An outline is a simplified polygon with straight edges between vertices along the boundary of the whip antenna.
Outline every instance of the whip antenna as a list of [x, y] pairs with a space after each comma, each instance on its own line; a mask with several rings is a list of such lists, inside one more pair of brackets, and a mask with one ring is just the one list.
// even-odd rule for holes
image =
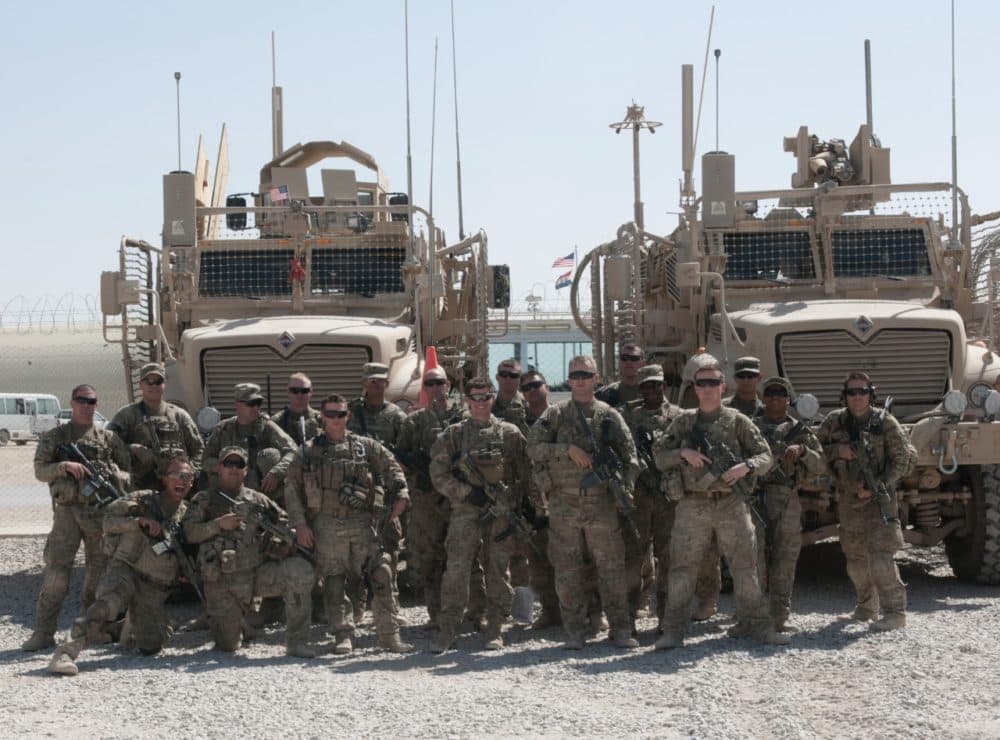
[[955, 55], [955, 2], [951, 0], [951, 108], [952, 128], [951, 145], [952, 167], [952, 216], [951, 231], [952, 249], [957, 241], [958, 208], [957, 183], [957, 133]]
[[704, 93], [709, 51], [714, 21], [714, 12], [715, 8], [713, 4], [710, 14], [710, 20], [703, 64], [702, 80], [700, 89], [698, 106], [692, 151], [692, 156], [697, 148], [698, 135], [700, 127], [701, 113]]
[[176, 87], [176, 104], [177, 126], [177, 155], [178, 159], [177, 170], [182, 171], [181, 150], [181, 130], [180, 107], [180, 88], [181, 72], [175, 72], [174, 76]]
[[721, 54], [721, 49], [716, 48], [714, 51], [714, 55], [716, 64], [716, 72], [715, 109], [715, 150], [716, 152], [720, 151], [719, 140], [719, 62]]
[[428, 210], [433, 216], [433, 193], [434, 171], [435, 138], [436, 120], [436, 99], [437, 77], [438, 47], [438, 38], [435, 36], [433, 74], [432, 97], [432, 110], [431, 133], [430, 156], [430, 176], [428, 206]]
[[459, 133], [459, 118], [457, 88], [457, 72], [454, 12], [454, 0], [451, 0], [450, 6], [451, 10], [451, 23], [454, 102], [456, 159], [458, 214], [459, 240], [464, 240], [465, 236], [464, 227], [462, 191], [462, 180]]
[[412, 171], [411, 127], [410, 94], [409, 52], [408, 17], [408, 0], [404, 0], [404, 42], [405, 64], [406, 110], [406, 147], [408, 214], [408, 221], [410, 233], [411, 254], [413, 247], [413, 194]]
[[275, 159], [284, 151], [283, 144], [283, 89], [276, 84], [276, 56], [275, 33], [273, 30], [271, 35], [272, 57], [272, 155]]

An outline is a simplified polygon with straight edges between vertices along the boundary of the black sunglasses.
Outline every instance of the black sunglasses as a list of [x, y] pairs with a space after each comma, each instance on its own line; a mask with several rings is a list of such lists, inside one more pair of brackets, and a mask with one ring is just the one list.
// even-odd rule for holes
[[441, 386], [445, 385], [447, 381], [443, 379], [436, 378], [432, 378], [423, 381], [423, 385], [427, 387]]
[[502, 370], [497, 373], [498, 377], [510, 379], [517, 379], [521, 377], [521, 373], [512, 371]]
[[788, 393], [786, 389], [782, 387], [772, 387], [772, 388], [765, 389], [763, 396], [768, 397], [787, 397]]
[[143, 379], [143, 383], [153, 386], [160, 386], [164, 384], [164, 378], [158, 378], [156, 379]]
[[247, 464], [244, 460], [238, 458], [234, 459], [230, 458], [223, 461], [222, 465], [227, 468], [237, 469], [241, 469], [245, 468]]
[[259, 407], [263, 405], [263, 399], [255, 399], [253, 400], [241, 402], [248, 406]]
[[584, 380], [591, 379], [595, 376], [595, 372], [585, 371], [573, 371], [568, 374], [568, 380]]
[[334, 419], [338, 419], [343, 418], [347, 416], [349, 412], [346, 410], [334, 410], [324, 409], [322, 413], [324, 417]]
[[73, 397], [73, 401], [86, 405], [93, 406], [97, 404], [97, 398], [81, 397]]
[[870, 391], [868, 388], [847, 388], [844, 395], [857, 397], [860, 396], [869, 395]]
[[531, 381], [533, 382], [526, 383], [520, 386], [520, 390], [523, 392], [527, 392], [539, 389], [545, 384], [541, 381]]
[[470, 394], [468, 397], [471, 401], [476, 402], [486, 402], [491, 401], [494, 397], [492, 393], [487, 394]]
[[643, 359], [641, 355], [633, 354], [619, 354], [619, 361], [626, 361], [633, 362], [640, 361]]
[[750, 371], [741, 371], [736, 373], [735, 372], [735, 377], [740, 379], [744, 379], [757, 378], [760, 374], [756, 372]]
[[695, 380], [694, 383], [695, 386], [705, 388], [712, 387], [716, 387], [720, 386], [723, 382], [721, 378], [716, 378], [700, 378]]
[[304, 395], [308, 394], [312, 391], [311, 387], [289, 387], [288, 390], [290, 393], [298, 395]]

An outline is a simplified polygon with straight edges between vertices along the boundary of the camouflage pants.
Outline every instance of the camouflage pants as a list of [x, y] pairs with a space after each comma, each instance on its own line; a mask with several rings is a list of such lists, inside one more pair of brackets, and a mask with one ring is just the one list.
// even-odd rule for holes
[[[666, 578], [661, 567], [658, 573], [650, 568], [649, 557], [650, 547], [656, 559], [662, 559], [665, 554], [668, 563], [670, 554], [667, 550], [673, 519], [673, 505], [660, 494], [658, 488], [652, 488], [641, 478], [635, 486], [635, 510], [632, 516], [639, 534], [638, 540], [630, 534], [625, 533], [625, 566], [630, 617], [634, 620], [643, 596], [655, 577], [657, 582], [658, 603], [666, 597]], [[662, 579], [662, 590], [659, 584]]]
[[612, 630], [632, 630], [628, 615], [627, 589], [623, 576], [625, 564], [625, 545], [619, 517], [611, 494], [602, 485], [585, 491], [556, 489], [551, 492], [549, 500], [550, 522], [548, 552], [555, 574], [555, 582], [564, 628], [571, 634], [586, 630], [589, 602], [587, 552], [592, 557], [597, 574], [597, 586], [602, 605]]
[[54, 634], [64, 599], [68, 592], [72, 568], [79, 546], [83, 541], [85, 556], [85, 576], [81, 598], [81, 605], [84, 611], [94, 603], [98, 584], [106, 568], [108, 560], [101, 547], [103, 511], [95, 507], [80, 505], [54, 505], [53, 526], [46, 541], [43, 555], [45, 566], [41, 590], [37, 601], [35, 629], [46, 634]]
[[754, 521], [757, 529], [758, 546], [759, 577], [767, 593], [771, 618], [777, 623], [786, 621], [791, 611], [791, 600], [797, 562], [801, 548], [801, 505], [796, 490], [784, 487], [770, 486], [765, 489], [764, 508], [760, 515], [765, 516], [768, 523], [769, 534], [765, 532], [760, 521], [756, 517]]
[[696, 591], [698, 576], [715, 535], [733, 576], [736, 614], [738, 620], [746, 622], [752, 629], [763, 631], [767, 623], [767, 612], [757, 575], [757, 557], [755, 533], [747, 504], [738, 496], [727, 494], [719, 497], [687, 495], [677, 503], [670, 547], [670, 558], [668, 603], [663, 622], [663, 631], [683, 635], [691, 615], [692, 599]]
[[548, 548], [549, 534], [547, 529], [535, 532], [529, 539], [523, 534], [511, 536], [515, 543], [516, 561], [523, 563], [521, 567], [524, 572], [521, 579], [517, 579], [514, 572], [515, 566], [513, 561], [511, 567], [513, 585], [530, 585], [537, 597], [544, 611], [558, 617], [559, 613], [559, 603], [555, 588], [555, 579], [554, 570], [548, 556]]
[[[444, 497], [433, 491], [413, 490], [407, 530], [405, 534], [409, 558], [407, 565], [414, 570], [413, 582], [416, 588], [423, 590], [424, 601], [431, 621], [436, 620], [441, 607], [441, 585], [448, 557], [445, 545], [451, 513], [451, 506]], [[478, 617], [484, 613], [486, 601], [485, 578], [481, 559], [477, 558], [472, 567], [470, 577], [469, 613]]]
[[57, 647], [57, 652], [68, 654], [75, 661], [81, 650], [101, 633], [106, 624], [116, 619], [123, 611], [128, 610], [127, 620], [130, 626], [127, 647], [136, 649], [145, 654], [153, 654], [160, 651], [169, 638], [169, 621], [165, 604], [170, 588], [153, 583], [142, 577], [127, 564], [116, 559], [110, 563], [98, 588], [96, 599], [88, 608], [85, 614], [74, 622], [70, 632], [70, 640]]
[[369, 513], [360, 513], [341, 518], [321, 514], [312, 522], [315, 538], [315, 551], [318, 573], [323, 578], [325, 603], [330, 631], [336, 633], [354, 631], [352, 603], [344, 598], [349, 577], [363, 582], [366, 566], [370, 567], [369, 573], [373, 594], [372, 610], [377, 634], [387, 634], [399, 631], [394, 617], [398, 612], [392, 591], [391, 556], [386, 553], [379, 555], [379, 563], [371, 563], [370, 559], [376, 556], [378, 548]]
[[211, 635], [218, 649], [231, 653], [240, 646], [244, 617], [263, 598], [278, 596], [284, 597], [286, 624], [286, 644], [304, 642], [308, 635], [310, 611], [310, 593], [314, 578], [313, 567], [301, 557], [291, 557], [278, 561], [265, 561], [255, 570], [220, 574], [218, 578], [205, 578], [204, 587]]
[[[856, 608], [877, 617], [880, 608], [886, 614], [906, 612], [906, 591], [893, 556], [904, 545], [900, 522], [883, 523], [877, 504], [872, 499], [862, 503], [855, 494], [840, 491], [838, 508], [840, 520], [839, 535], [842, 549], [845, 555], [848, 573], [856, 592]], [[895, 494], [893, 494], [892, 511], [896, 510]]]
[[474, 507], [462, 505], [453, 509], [446, 539], [447, 563], [441, 586], [441, 604], [439, 626], [457, 628], [468, 605], [470, 595], [469, 574], [486, 541], [486, 616], [489, 621], [500, 625], [510, 612], [513, 592], [507, 567], [516, 550], [516, 542], [510, 537], [496, 543], [493, 538], [503, 530], [505, 522], [498, 520], [486, 525], [480, 523], [482, 511]]

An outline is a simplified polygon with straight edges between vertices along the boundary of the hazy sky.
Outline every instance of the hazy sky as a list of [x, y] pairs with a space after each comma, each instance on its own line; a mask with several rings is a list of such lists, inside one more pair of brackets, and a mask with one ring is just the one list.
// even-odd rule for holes
[[[308, 140], [346, 140], [376, 156], [395, 189], [406, 190], [403, 4], [399, 2], [173, 2], [16, 3], [5, 6], [0, 41], [4, 102], [0, 123], [6, 167], [2, 213], [5, 268], [0, 273], [0, 309], [16, 296], [98, 295], [100, 271], [117, 267], [117, 246], [123, 233], [159, 244], [162, 214], [161, 175], [177, 166], [174, 71], [182, 72], [182, 164], [193, 169], [198, 134], [204, 134], [213, 168], [221, 123], [229, 125], [231, 166], [229, 192], [255, 190], [260, 166], [270, 158], [270, 31], [277, 31], [278, 79], [285, 93], [285, 145]], [[581, 252], [610, 238], [632, 215], [631, 138], [608, 130], [634, 98], [663, 127], [642, 139], [643, 192], [648, 230], [665, 235], [675, 226], [680, 162], [680, 64], [693, 62], [700, 85], [711, 2], [456, 1], [458, 76], [466, 230], [486, 229], [493, 261], [512, 264], [514, 299], [543, 287], [548, 300], [555, 299], [553, 260], [579, 246]], [[722, 48], [720, 148], [736, 154], [737, 183], [742, 189], [787, 187], [795, 160], [780, 145], [804, 123], [822, 137], [852, 139], [865, 116], [863, 40], [872, 39], [875, 132], [891, 150], [894, 182], [950, 179], [949, 2], [911, 2], [739, 2], [717, 1], [712, 47]], [[995, 138], [1000, 102], [995, 86], [1000, 2], [957, 2], [959, 178], [976, 212], [1000, 209]], [[434, 214], [451, 239], [458, 238], [448, 0], [414, 0], [409, 4], [415, 201], [427, 204], [434, 36], [440, 36]], [[714, 61], [710, 63], [698, 153], [714, 148]]]

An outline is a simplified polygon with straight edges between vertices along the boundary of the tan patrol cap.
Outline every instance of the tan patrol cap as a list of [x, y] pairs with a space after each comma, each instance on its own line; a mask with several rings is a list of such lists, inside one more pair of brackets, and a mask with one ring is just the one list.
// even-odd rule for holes
[[685, 365], [683, 373], [683, 380], [689, 382], [693, 381], [695, 375], [699, 370], [709, 368], [716, 368], [721, 370], [721, 364], [716, 357], [706, 352], [702, 352], [691, 357]]
[[238, 457], [244, 461], [244, 463], [248, 462], [248, 454], [242, 447], [231, 445], [222, 449], [219, 455], [219, 459], [220, 463], [223, 462], [230, 457]]
[[664, 382], [664, 373], [661, 365], [657, 364], [652, 364], [641, 367], [638, 371], [639, 385], [649, 382]]
[[784, 388], [788, 393], [790, 400], [794, 400], [795, 395], [793, 387], [789, 380], [783, 377], [777, 376], [766, 378], [759, 386], [764, 393], [769, 387], [776, 386]]
[[263, 400], [260, 386], [252, 383], [240, 383], [235, 386], [235, 401], [247, 403], [257, 400]]
[[737, 359], [734, 364], [734, 373], [747, 372], [751, 372], [759, 374], [761, 369], [761, 362], [759, 358], [751, 356], [746, 356]]
[[144, 380], [151, 375], [157, 375], [162, 378], [165, 378], [165, 369], [163, 364], [153, 362], [155, 363], [148, 363], [143, 365], [140, 371], [140, 380]]
[[389, 368], [386, 364], [371, 362], [365, 364], [362, 369], [362, 380], [375, 379], [380, 379], [389, 380]]

